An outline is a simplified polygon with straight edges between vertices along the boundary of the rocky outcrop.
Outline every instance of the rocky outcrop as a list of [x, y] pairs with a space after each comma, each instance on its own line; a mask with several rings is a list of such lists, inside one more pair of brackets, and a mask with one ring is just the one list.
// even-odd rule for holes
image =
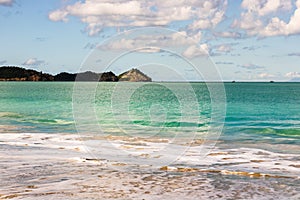
[[143, 73], [139, 70], [134, 68], [119, 75], [119, 81], [137, 82], [151, 82], [152, 80], [152, 79]]
[[100, 75], [100, 81], [115, 82], [119, 80], [117, 76], [112, 72], [111, 71], [109, 72], [105, 72], [101, 74]]

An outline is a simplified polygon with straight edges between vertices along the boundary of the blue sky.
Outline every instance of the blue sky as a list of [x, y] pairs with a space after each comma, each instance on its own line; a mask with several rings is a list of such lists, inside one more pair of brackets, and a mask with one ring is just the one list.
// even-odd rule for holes
[[[168, 28], [177, 31], [190, 38], [210, 55], [212, 61], [218, 69], [223, 80], [284, 81], [300, 77], [300, 0], [189, 0], [161, 0], [145, 1], [123, 0], [83, 0], [79, 1], [71, 0], [0, 0], [0, 19], [1, 33], [0, 42], [2, 46], [0, 50], [0, 65], [11, 65], [34, 69], [55, 74], [62, 71], [76, 72], [89, 56], [96, 45], [108, 40], [116, 34], [136, 28], [153, 27]], [[118, 73], [132, 67], [132, 57], [116, 62], [124, 68], [112, 70]], [[123, 40], [122, 44], [114, 46], [114, 50], [119, 47], [130, 51], [134, 46]], [[183, 54], [190, 56], [196, 51], [187, 51], [192, 44], [188, 42], [183, 45], [186, 49]], [[165, 49], [174, 44], [158, 41], [156, 43], [165, 44]], [[170, 60], [174, 68], [182, 68]], [[160, 59], [172, 59], [172, 56], [165, 56]], [[134, 41], [135, 45], [139, 41]]]

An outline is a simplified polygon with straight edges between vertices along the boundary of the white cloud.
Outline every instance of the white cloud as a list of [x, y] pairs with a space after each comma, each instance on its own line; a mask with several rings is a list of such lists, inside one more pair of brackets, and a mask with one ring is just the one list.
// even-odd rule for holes
[[230, 38], [239, 39], [237, 38], [242, 38], [242, 34], [237, 32], [227, 31], [223, 32], [217, 32], [213, 34], [218, 37]]
[[66, 18], [68, 14], [69, 13], [63, 10], [56, 10], [58, 11], [51, 12], [48, 17], [49, 17], [50, 20], [55, 21], [63, 21], [65, 22], [69, 20]]
[[30, 58], [23, 63], [21, 64], [26, 65], [32, 65], [30, 66], [35, 65], [41, 65], [45, 64], [45, 61], [36, 59], [37, 58]]
[[186, 31], [177, 32], [173, 32], [167, 31], [166, 33], [162, 32], [159, 32], [159, 29], [151, 29], [157, 31], [153, 35], [151, 31], [146, 31], [144, 34], [130, 35], [130, 37], [126, 37], [127, 33], [126, 31], [123, 36], [117, 39], [106, 41], [108, 42], [97, 47], [98, 49], [106, 51], [134, 51], [144, 53], [153, 53], [162, 52], [166, 51], [175, 52], [188, 58], [192, 58], [200, 56], [208, 56], [209, 52], [209, 48], [207, 44], [197, 45], [201, 38], [202, 34], [203, 33], [199, 32], [189, 37]]
[[263, 24], [261, 20], [256, 18], [254, 14], [251, 12], [247, 12], [245, 13], [241, 13], [241, 19], [239, 20], [234, 20], [233, 25], [233, 27], [237, 27], [245, 30], [249, 32], [247, 33], [253, 33], [250, 31], [257, 31], [255, 30], [263, 26]]
[[260, 78], [264, 78], [262, 79], [271, 78], [277, 77], [275, 75], [267, 73], [262, 73], [257, 76]]
[[209, 48], [207, 44], [203, 44], [199, 46], [197, 45], [192, 45], [187, 48], [183, 53], [183, 57], [184, 56], [188, 58], [191, 58], [204, 56], [208, 56], [209, 54]]
[[11, 6], [13, 4], [14, 0], [0, 0], [0, 5], [9, 6]]
[[227, 7], [227, 0], [193, 0], [189, 1], [183, 0], [155, 0], [151, 1], [141, 0], [87, 0], [83, 1], [79, 1], [73, 4], [65, 6], [57, 10], [50, 12], [48, 16], [51, 21], [68, 21], [69, 16], [74, 16], [80, 18], [81, 21], [87, 25], [86, 29], [90, 35], [94, 35], [100, 32], [105, 27], [123, 27], [127, 28], [133, 27], [156, 26], [168, 26], [170, 23], [190, 20], [192, 22], [188, 25], [188, 29], [196, 34], [202, 29], [209, 29], [213, 28], [223, 20], [225, 16], [225, 11]]
[[218, 45], [217, 51], [222, 52], [228, 53], [229, 52], [233, 49], [232, 48], [230, 45], [220, 45], [219, 47]]
[[248, 11], [256, 13], [261, 16], [264, 16], [274, 12], [276, 12], [280, 10], [288, 10], [292, 8], [291, 0], [243, 0], [242, 5], [241, 3], [242, 8], [247, 9]]
[[[241, 7], [247, 10], [241, 14], [241, 18], [239, 20], [235, 19], [232, 25], [234, 28], [238, 28], [242, 29], [246, 31], [248, 35], [256, 35], [264, 37], [271, 36], [275, 36], [300, 34], [300, 0], [295, 1], [295, 11], [290, 11], [293, 7], [291, 0], [263, 0], [265, 1], [257, 0], [243, 0]], [[290, 17], [287, 22], [278, 16], [283, 12], [289, 12], [291, 16]]]
[[163, 51], [159, 48], [153, 47], [148, 47], [141, 49], [137, 50], [137, 52], [146, 53], [155, 53]]
[[285, 77], [290, 78], [300, 78], [300, 72], [289, 72], [285, 74]]
[[190, 37], [188, 36], [187, 32], [183, 31], [181, 32], [174, 32], [173, 34], [169, 34], [169, 32], [166, 34], [160, 33], [162, 34], [152, 35], [140, 35], [136, 37], [130, 38], [123, 38], [116, 40], [114, 40], [102, 46], [99, 46], [99, 48], [107, 50], [132, 50], [147, 47], [153, 49], [151, 50], [155, 49], [150, 47], [155, 47], [155, 48], [160, 47], [166, 48], [171, 47], [181, 47], [183, 48], [188, 46], [197, 44], [197, 42], [199, 42], [201, 38], [201, 32]]

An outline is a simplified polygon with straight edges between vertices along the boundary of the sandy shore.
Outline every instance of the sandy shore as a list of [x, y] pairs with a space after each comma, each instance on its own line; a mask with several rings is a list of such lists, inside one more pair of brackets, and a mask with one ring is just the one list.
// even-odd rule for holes
[[[153, 166], [128, 163], [119, 160], [95, 157], [91, 155], [77, 135], [41, 134], [9, 134], [0, 135], [0, 199], [102, 199], [194, 199], [289, 199], [293, 200], [300, 199], [300, 181], [299, 177], [300, 167], [298, 157], [291, 158], [291, 155], [286, 155], [289, 159], [290, 163], [283, 167], [289, 172], [279, 176], [275, 168], [273, 173], [266, 174], [255, 171], [255, 167], [261, 167], [270, 165], [271, 163], [254, 157], [251, 162], [253, 168], [253, 172], [245, 170], [236, 163], [232, 164], [229, 158], [235, 159], [234, 154], [230, 155], [226, 152], [217, 149], [209, 155], [213, 163], [215, 159], [223, 159], [225, 163], [233, 168], [212, 167], [212, 163], [205, 167]], [[281, 166], [277, 164], [278, 171], [282, 171]], [[240, 159], [244, 156], [240, 154]]]

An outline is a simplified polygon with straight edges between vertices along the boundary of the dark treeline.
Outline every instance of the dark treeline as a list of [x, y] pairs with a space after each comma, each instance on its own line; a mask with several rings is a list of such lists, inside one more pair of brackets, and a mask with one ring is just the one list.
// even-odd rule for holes
[[[135, 77], [130, 77], [126, 77], [126, 81], [131, 81], [130, 78], [135, 81], [151, 81], [151, 79], [137, 69], [133, 69], [123, 73], [121, 75], [117, 76], [112, 72], [97, 73], [89, 71], [84, 72], [80, 73], [74, 73], [62, 72], [56, 75], [52, 75], [47, 73], [40, 72], [35, 70], [12, 66], [2, 66], [0, 69], [0, 81], [76, 81], [74, 80], [81, 81], [109, 81], [111, 82], [122, 81], [122, 77], [130, 75]], [[136, 73], [133, 75], [131, 75], [132, 70]]]

